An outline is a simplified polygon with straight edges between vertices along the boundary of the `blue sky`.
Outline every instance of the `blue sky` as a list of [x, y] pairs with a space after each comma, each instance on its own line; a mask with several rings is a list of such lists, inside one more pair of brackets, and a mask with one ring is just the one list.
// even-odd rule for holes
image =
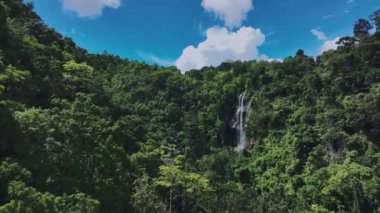
[[93, 53], [101, 53], [105, 51], [129, 59], [164, 65], [176, 64], [183, 71], [207, 65], [216, 65], [225, 60], [280, 59], [293, 54], [300, 48], [304, 49], [307, 54], [314, 56], [325, 50], [335, 48], [333, 41], [340, 36], [351, 35], [353, 23], [359, 18], [366, 18], [374, 11], [380, 8], [380, 0], [254, 0], [104, 0], [27, 0], [34, 2], [35, 10], [49, 26], [68, 37], [72, 37], [77, 44]]

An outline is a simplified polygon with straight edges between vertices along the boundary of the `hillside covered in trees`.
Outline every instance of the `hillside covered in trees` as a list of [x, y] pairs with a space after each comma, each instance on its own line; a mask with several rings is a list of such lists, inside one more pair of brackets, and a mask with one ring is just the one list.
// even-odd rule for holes
[[[79, 47], [69, 38], [63, 36], [45, 25], [33, 10], [33, 4], [25, 4], [20, 0], [0, 0], [0, 212], [247, 212], [380, 212], [380, 11], [373, 13], [368, 20], [360, 19], [354, 26], [354, 37], [340, 38], [338, 50], [327, 52], [315, 59], [304, 54], [302, 50], [280, 62], [257, 61], [224, 63], [217, 67], [207, 67], [182, 74], [177, 68], [143, 64], [107, 54], [92, 54]], [[249, 119], [245, 128], [247, 143], [243, 151], [236, 151], [237, 141], [236, 112], [239, 106], [239, 95], [244, 93], [249, 106]]]

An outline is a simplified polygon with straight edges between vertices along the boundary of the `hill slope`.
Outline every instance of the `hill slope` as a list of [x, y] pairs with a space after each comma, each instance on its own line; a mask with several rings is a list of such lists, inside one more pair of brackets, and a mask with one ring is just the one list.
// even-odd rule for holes
[[[342, 38], [339, 50], [326, 52], [316, 59], [306, 56], [300, 49], [294, 57], [288, 57], [282, 62], [244, 62], [224, 63], [217, 67], [207, 67], [182, 74], [174, 67], [166, 68], [129, 61], [109, 54], [94, 55], [76, 46], [74, 42], [46, 26], [32, 10], [33, 6], [18, 0], [0, 0], [0, 212], [238, 212], [380, 212], [380, 110], [380, 22], [379, 11], [370, 17], [377, 30], [371, 34], [366, 21], [362, 20], [355, 24], [355, 37]], [[235, 113], [238, 107], [238, 96], [246, 91], [246, 103], [250, 102], [248, 123], [245, 129], [248, 138], [246, 150], [239, 152], [234, 151], [237, 142]]]

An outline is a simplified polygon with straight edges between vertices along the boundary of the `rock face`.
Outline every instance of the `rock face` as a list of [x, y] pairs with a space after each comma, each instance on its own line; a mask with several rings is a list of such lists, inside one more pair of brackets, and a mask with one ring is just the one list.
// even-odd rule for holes
[[223, 118], [224, 126], [222, 131], [220, 135], [221, 142], [223, 146], [227, 146], [234, 147], [238, 144], [237, 143], [236, 137], [237, 139], [236, 130], [236, 124], [235, 126], [236, 120], [234, 110], [236, 106], [235, 104], [229, 104], [228, 109], [226, 105], [226, 108], [223, 113]]

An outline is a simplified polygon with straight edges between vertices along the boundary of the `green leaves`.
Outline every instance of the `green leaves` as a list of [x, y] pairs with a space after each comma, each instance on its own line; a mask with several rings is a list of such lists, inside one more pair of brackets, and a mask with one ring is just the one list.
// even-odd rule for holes
[[[344, 45], [317, 58], [309, 57], [301, 50], [293, 57], [286, 57], [283, 62], [266, 62], [260, 61], [224, 63], [217, 67], [209, 67], [183, 74], [174, 68], [159, 67], [131, 61], [107, 54], [93, 55], [78, 47], [73, 41], [48, 28], [32, 10], [30, 5], [24, 5], [21, 0], [0, 0], [0, 206], [0, 212], [248, 212], [330, 212], [335, 211], [372, 212], [379, 211], [379, 197], [380, 85], [380, 55], [378, 30], [371, 36], [370, 23], [363, 20], [359, 21], [355, 29], [358, 38], [345, 37], [340, 42]], [[247, 101], [251, 101], [250, 119], [246, 129], [249, 147], [241, 153], [235, 152], [236, 136], [235, 117], [237, 97], [242, 91], [246, 91]], [[378, 26], [378, 11], [370, 19]]]
[[[184, 202], [195, 202], [191, 207], [193, 209], [200, 207], [205, 210], [209, 210], [210, 208], [209, 203], [211, 197], [212, 189], [209, 185], [209, 181], [205, 178], [198, 174], [184, 171], [177, 165], [173, 165], [171, 166], [160, 166], [160, 171], [158, 177], [153, 180], [153, 185], [159, 189], [164, 189], [169, 190], [169, 196], [168, 201], [170, 203], [178, 199], [174, 197], [180, 197], [186, 201]], [[179, 206], [176, 207], [179, 208]]]
[[7, 36], [7, 22], [6, 24], [8, 13], [6, 5], [2, 2], [0, 2], [0, 33], [1, 31], [0, 38], [0, 44], [4, 42]]
[[11, 198], [10, 202], [0, 207], [0, 211], [5, 213], [24, 212], [40, 212], [44, 213], [63, 212], [98, 212], [99, 208], [99, 202], [81, 193], [72, 195], [55, 196], [49, 193], [42, 193], [31, 187], [26, 186], [25, 183], [15, 181], [10, 183], [8, 190]]
[[63, 67], [67, 78], [74, 78], [87, 77], [91, 75], [93, 73], [94, 69], [86, 63], [78, 63], [72, 60], [67, 62], [63, 65]]
[[4, 70], [0, 70], [0, 95], [3, 93], [7, 92], [11, 92], [11, 89], [16, 87], [21, 84], [31, 76], [30, 72], [26, 71], [19, 70], [12, 66], [13, 65], [8, 65]]
[[[302, 196], [309, 196], [314, 193], [312, 197], [314, 202], [319, 202], [324, 206], [331, 210], [338, 211], [348, 211], [359, 212], [372, 211], [369, 209], [375, 209], [379, 204], [378, 195], [379, 197], [379, 177], [377, 177], [372, 169], [355, 163], [345, 163], [341, 165], [331, 165], [318, 171], [312, 176], [305, 177], [305, 186], [300, 190], [311, 194]], [[315, 192], [320, 191], [320, 194]], [[313, 187], [310, 189], [306, 188]]]

